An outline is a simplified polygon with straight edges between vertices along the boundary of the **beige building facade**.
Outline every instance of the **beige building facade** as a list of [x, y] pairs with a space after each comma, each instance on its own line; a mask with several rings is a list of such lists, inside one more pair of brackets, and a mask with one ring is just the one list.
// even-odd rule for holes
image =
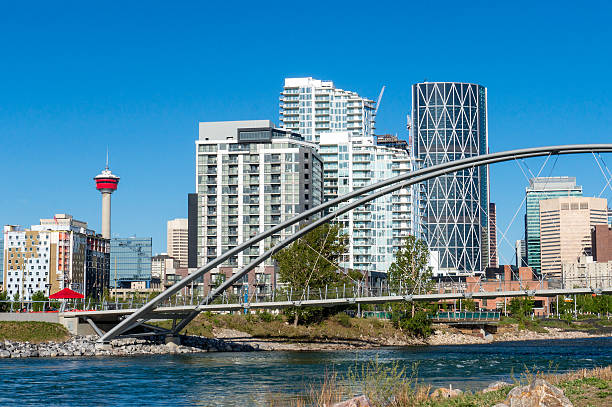
[[180, 267], [188, 267], [188, 219], [184, 218], [177, 218], [167, 222], [167, 255], [178, 260], [180, 264]]
[[547, 199], [539, 202], [540, 208], [541, 261], [541, 274], [551, 277], [562, 278], [562, 263], [577, 263], [580, 256], [592, 256], [591, 235], [591, 229], [597, 224], [607, 224], [607, 200], [602, 198], [582, 197], [561, 197], [553, 199]]
[[581, 256], [577, 262], [571, 263], [566, 263], [562, 264], [562, 272], [564, 287], [569, 288], [603, 288], [612, 286], [612, 261], [608, 262], [594, 262], [592, 257], [588, 256]]

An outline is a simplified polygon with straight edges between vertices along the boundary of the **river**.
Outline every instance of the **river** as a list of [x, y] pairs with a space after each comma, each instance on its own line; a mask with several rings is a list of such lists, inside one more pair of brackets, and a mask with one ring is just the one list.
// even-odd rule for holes
[[124, 357], [0, 359], [0, 406], [46, 405], [51, 406], [84, 405], [117, 406], [264, 406], [269, 404], [270, 394], [293, 395], [303, 392], [307, 385], [322, 379], [327, 372], [336, 372], [341, 378], [350, 369], [359, 369], [362, 364], [376, 360], [380, 363], [390, 364], [396, 361], [409, 366], [418, 361], [419, 378], [436, 386], [445, 386], [449, 384], [462, 389], [479, 389], [496, 380], [508, 380], [513, 372], [516, 377], [528, 367], [532, 369], [564, 371], [612, 364], [612, 338], [583, 339], [494, 343], [482, 345], [434, 346], [350, 351], [294, 352], [209, 353], [197, 354]]

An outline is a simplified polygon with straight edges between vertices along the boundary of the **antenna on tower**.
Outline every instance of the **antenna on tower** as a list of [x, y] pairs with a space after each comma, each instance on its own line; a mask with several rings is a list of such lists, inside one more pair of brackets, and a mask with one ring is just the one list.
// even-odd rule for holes
[[109, 150], [107, 145], [106, 156], [106, 165], [105, 169], [108, 170], [109, 168]]

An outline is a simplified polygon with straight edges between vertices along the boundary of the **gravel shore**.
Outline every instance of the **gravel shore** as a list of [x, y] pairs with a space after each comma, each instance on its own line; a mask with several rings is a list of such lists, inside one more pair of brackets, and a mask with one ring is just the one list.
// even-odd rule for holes
[[125, 356], [167, 354], [180, 354], [210, 352], [242, 352], [259, 350], [257, 348], [247, 344], [241, 344], [228, 342], [221, 339], [214, 339], [192, 336], [181, 336], [181, 346], [171, 343], [165, 344], [162, 337], [154, 337], [147, 339], [126, 338], [113, 340], [108, 344], [102, 344], [96, 343], [97, 336], [87, 336], [85, 337], [74, 337], [64, 342], [46, 342], [37, 344], [28, 342], [0, 341], [0, 358], [56, 357], [85, 356]]

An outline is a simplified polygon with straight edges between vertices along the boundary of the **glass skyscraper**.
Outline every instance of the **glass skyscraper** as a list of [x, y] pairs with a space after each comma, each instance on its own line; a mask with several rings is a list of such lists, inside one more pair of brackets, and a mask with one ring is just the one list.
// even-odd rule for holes
[[[488, 259], [483, 258], [483, 251], [489, 254], [488, 243], [488, 225], [489, 195], [487, 167], [477, 167], [434, 178], [421, 184], [420, 207], [422, 218], [422, 235], [431, 251], [438, 252], [440, 274], [481, 271], [488, 265]], [[488, 153], [487, 108], [487, 91], [485, 87], [468, 83], [427, 82], [416, 84], [412, 87], [414, 150], [422, 168]]]
[[151, 276], [152, 238], [148, 238], [129, 237], [127, 238], [111, 238], [110, 266], [110, 286], [113, 288], [129, 288], [132, 281], [143, 281], [150, 282]]
[[541, 252], [540, 229], [540, 202], [541, 200], [572, 196], [582, 196], [582, 187], [576, 185], [576, 177], [539, 177], [530, 180], [530, 185], [526, 189], [525, 237], [527, 256], [527, 264], [535, 273], [539, 275], [541, 271]]

